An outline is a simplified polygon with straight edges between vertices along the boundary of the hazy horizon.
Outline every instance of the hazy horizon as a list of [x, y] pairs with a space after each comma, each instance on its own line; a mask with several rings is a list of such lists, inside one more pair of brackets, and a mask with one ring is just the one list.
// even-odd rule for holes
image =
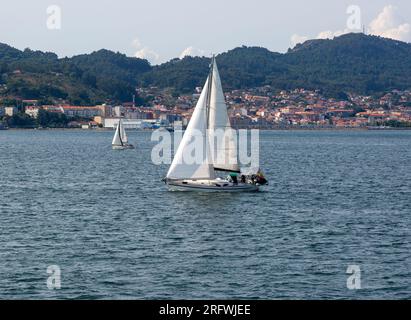
[[[345, 33], [361, 31], [362, 27], [355, 29], [347, 29], [347, 21], [350, 15], [347, 10], [352, 4], [361, 9], [361, 24], [369, 34], [379, 35], [411, 43], [411, 3], [397, 0], [376, 0], [371, 3], [361, 0], [355, 3], [343, 0], [338, 3], [324, 3], [319, 0], [304, 1], [292, 0], [285, 2], [262, 0], [257, 0], [251, 3], [244, 0], [219, 2], [215, 0], [210, 0], [207, 7], [201, 6], [199, 2], [184, 0], [172, 2], [162, 0], [142, 1], [125, 0], [114, 3], [108, 0], [103, 0], [98, 3], [83, 3], [78, 0], [61, 0], [55, 1], [39, 0], [34, 3], [22, 0], [15, 0], [2, 4], [2, 20], [0, 20], [0, 42], [5, 43], [21, 50], [28, 48], [35, 50], [54, 52], [60, 57], [89, 53], [102, 49], [106, 49], [132, 56], [148, 59], [152, 64], [162, 63], [175, 57], [218, 54], [243, 45], [264, 47], [275, 52], [285, 52], [297, 43], [316, 38], [331, 38]], [[51, 30], [46, 26], [50, 16], [46, 9], [55, 4], [61, 9], [61, 29]]]

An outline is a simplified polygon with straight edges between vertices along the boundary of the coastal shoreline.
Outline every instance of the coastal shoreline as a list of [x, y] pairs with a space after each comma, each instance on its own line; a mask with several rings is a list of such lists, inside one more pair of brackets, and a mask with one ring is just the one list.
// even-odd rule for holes
[[[361, 132], [368, 131], [406, 131], [411, 130], [411, 127], [387, 128], [320, 128], [322, 127], [314, 128], [305, 128], [303, 127], [299, 128], [295, 127], [293, 128], [269, 128], [235, 128], [235, 130], [249, 130], [272, 131], [357, 131]], [[115, 129], [107, 128], [90, 129], [72, 128], [16, 128], [8, 128], [0, 130], [1, 131], [47, 131], [65, 131], [98, 132], [111, 132]], [[129, 129], [130, 132], [153, 132], [159, 129]]]

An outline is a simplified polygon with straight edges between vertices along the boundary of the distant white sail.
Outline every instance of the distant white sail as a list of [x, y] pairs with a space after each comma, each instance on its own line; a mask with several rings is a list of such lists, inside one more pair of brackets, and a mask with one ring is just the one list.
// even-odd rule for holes
[[121, 119], [118, 123], [114, 137], [112, 143], [113, 146], [122, 146], [123, 144], [121, 136]]
[[121, 135], [121, 139], [124, 144], [127, 144], [128, 142], [128, 138], [125, 130], [124, 125], [122, 121], [123, 120], [120, 120], [121, 124], [121, 129], [120, 131]]
[[212, 80], [210, 101], [209, 122], [210, 145], [213, 157], [213, 165], [216, 170], [239, 172], [240, 168], [238, 161], [238, 157], [236, 133], [231, 126], [220, 77], [217, 65], [214, 58], [213, 60], [212, 73]]
[[[208, 78], [202, 92], [191, 119], [183, 138], [175, 155], [173, 162], [167, 175], [167, 178], [173, 180], [183, 179], [202, 180], [208, 180], [215, 179], [215, 174], [210, 155], [209, 145], [207, 140], [207, 100], [209, 88], [209, 81]], [[202, 161], [197, 161], [194, 163], [185, 163], [187, 162], [184, 158], [185, 153], [190, 149], [194, 139], [202, 139], [204, 149]]]

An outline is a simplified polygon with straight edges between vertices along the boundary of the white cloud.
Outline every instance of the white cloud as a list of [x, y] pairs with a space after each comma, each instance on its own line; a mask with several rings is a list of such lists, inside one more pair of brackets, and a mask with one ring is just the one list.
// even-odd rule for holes
[[387, 5], [382, 11], [374, 20], [370, 23], [369, 30], [371, 34], [403, 41], [411, 41], [411, 26], [409, 23], [405, 23], [403, 19], [400, 17], [398, 8], [391, 5]]
[[293, 34], [291, 38], [291, 42], [292, 48], [296, 46], [298, 44], [299, 44], [303, 43], [309, 39], [308, 37], [299, 35], [297, 34]]
[[154, 51], [147, 47], [145, 47], [140, 50], [139, 50], [135, 53], [135, 57], [148, 60], [151, 64], [156, 64], [160, 63], [160, 55]]
[[137, 49], [141, 49], [142, 46], [140, 40], [137, 38], [133, 40], [132, 43], [133, 48]]
[[[331, 39], [353, 31], [346, 29], [345, 30], [331, 31], [329, 30], [320, 32], [315, 38], [316, 39]], [[302, 43], [310, 39], [309, 37], [296, 34], [293, 34], [291, 38], [291, 47], [294, 48], [297, 44]]]
[[160, 60], [160, 56], [159, 54], [148, 47], [142, 45], [142, 44], [138, 38], [137, 38], [132, 41], [132, 47], [136, 50], [137, 50], [135, 54], [133, 55], [137, 58], [144, 59], [148, 60], [151, 64], [157, 64], [161, 62]]
[[[405, 23], [401, 17], [400, 17], [398, 8], [391, 5], [384, 7], [382, 11], [369, 25], [369, 34], [376, 35], [397, 40], [406, 41], [411, 42], [411, 24]], [[346, 29], [334, 31], [328, 30], [320, 32], [316, 37], [316, 39], [331, 39], [354, 31], [351, 29]], [[291, 37], [291, 43], [292, 47], [299, 43], [303, 42], [308, 39], [308, 37], [296, 34]]]
[[195, 57], [198, 56], [204, 56], [205, 54], [204, 50], [198, 49], [191, 46], [187, 48], [180, 54], [180, 59], [182, 59], [187, 56]]
[[352, 32], [352, 30], [346, 29], [344, 30], [332, 31], [328, 31], [330, 30], [320, 32], [317, 36], [316, 39], [332, 39], [336, 37], [338, 37], [345, 34]]

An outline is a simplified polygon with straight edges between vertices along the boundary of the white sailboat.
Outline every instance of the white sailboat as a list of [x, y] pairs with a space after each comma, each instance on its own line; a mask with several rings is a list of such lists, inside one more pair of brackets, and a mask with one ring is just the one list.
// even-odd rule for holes
[[[241, 172], [238, 159], [237, 146], [235, 132], [231, 127], [224, 95], [222, 88], [221, 81], [215, 58], [213, 57], [209, 75], [186, 131], [180, 144], [166, 178], [165, 181], [171, 190], [176, 191], [224, 192], [245, 192], [258, 191], [260, 185], [250, 176], [246, 177], [242, 176], [241, 181], [238, 181], [237, 177], [224, 179], [216, 177], [218, 171], [236, 174]], [[204, 149], [202, 161], [194, 163], [185, 161], [185, 153], [190, 151], [192, 140], [201, 138], [203, 141]], [[217, 140], [222, 138], [225, 143], [215, 142], [216, 136], [211, 134], [217, 130], [224, 133], [217, 136]]]
[[119, 150], [134, 149], [133, 145], [128, 143], [128, 138], [121, 119], [120, 119], [117, 126], [114, 137], [112, 142], [112, 146], [113, 150]]

